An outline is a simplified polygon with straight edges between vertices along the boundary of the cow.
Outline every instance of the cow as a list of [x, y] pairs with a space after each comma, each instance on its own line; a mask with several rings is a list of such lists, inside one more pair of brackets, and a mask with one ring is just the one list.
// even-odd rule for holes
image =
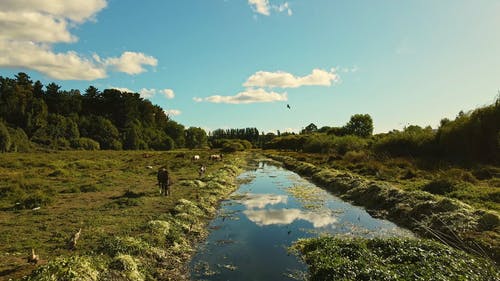
[[221, 161], [223, 158], [223, 154], [213, 154], [209, 156], [209, 160], [214, 160], [214, 161], [216, 160]]
[[200, 159], [200, 156], [198, 155], [194, 155], [192, 158], [193, 161], [196, 161]]
[[170, 181], [168, 172], [166, 168], [164, 167], [162, 167], [158, 170], [157, 177], [160, 190], [160, 195], [162, 194], [165, 196], [170, 195], [169, 184], [170, 186]]

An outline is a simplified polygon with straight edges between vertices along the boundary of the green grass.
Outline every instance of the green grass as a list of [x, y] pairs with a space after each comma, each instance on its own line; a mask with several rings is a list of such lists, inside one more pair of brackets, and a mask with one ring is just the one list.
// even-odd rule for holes
[[[475, 207], [500, 212], [500, 167], [488, 165], [479, 165], [471, 167], [454, 166], [448, 163], [418, 161], [414, 159], [400, 158], [386, 158], [380, 159], [363, 151], [358, 152], [354, 151], [347, 152], [344, 156], [340, 156], [332, 154], [318, 154], [295, 152], [283, 152], [269, 151], [273, 153], [288, 156], [310, 163], [323, 168], [331, 168], [341, 171], [346, 171], [357, 174], [372, 180], [387, 182], [404, 190], [422, 190], [460, 200]], [[428, 186], [441, 182], [442, 189], [436, 190]]]
[[405, 238], [378, 238], [374, 239], [322, 237], [313, 239], [300, 240], [292, 247], [301, 254], [304, 261], [309, 265], [310, 281], [337, 280], [351, 281], [366, 280], [430, 280], [453, 281], [457, 280], [480, 281], [491, 281], [498, 280], [500, 276], [498, 269], [491, 261], [473, 256], [433, 241], [428, 240]]
[[[62, 151], [50, 153], [14, 153], [0, 154], [0, 261], [0, 280], [15, 279], [28, 274], [36, 268], [48, 267], [31, 276], [33, 280], [60, 268], [64, 263], [80, 264], [85, 272], [95, 270], [102, 272], [105, 267], [111, 279], [128, 273], [114, 269], [134, 260], [138, 263], [138, 272], [145, 277], [156, 274], [155, 278], [168, 275], [182, 280], [186, 270], [183, 264], [189, 256], [193, 243], [202, 237], [204, 225], [215, 210], [213, 206], [235, 188], [233, 181], [237, 174], [232, 166], [224, 166], [231, 163], [239, 165], [243, 164], [240, 156], [228, 155], [223, 162], [208, 162], [208, 156], [212, 151], [185, 151], [154, 152], [126, 151]], [[168, 255], [174, 255], [177, 262], [167, 262], [162, 259], [118, 256], [117, 251], [111, 254], [102, 249], [115, 243], [112, 238], [122, 237], [126, 244], [130, 236], [143, 242], [147, 249], [158, 254], [161, 249], [169, 249]], [[173, 179], [172, 195], [168, 197], [159, 196], [156, 178], [156, 170], [163, 165], [167, 166]], [[149, 222], [158, 220], [172, 224], [167, 237], [161, 239], [148, 228]], [[203, 216], [191, 216], [188, 210], [178, 213], [181, 202], [193, 202], [203, 211]], [[69, 251], [67, 245], [69, 238], [81, 227], [82, 233], [75, 251]], [[42, 259], [36, 267], [25, 262], [32, 247]], [[194, 183], [198, 176], [198, 168], [201, 163], [207, 165], [207, 172], [201, 184]], [[200, 154], [201, 160], [195, 163], [190, 159], [192, 154]], [[223, 189], [202, 189], [202, 185], [219, 186]], [[104, 253], [102, 260], [94, 259], [95, 253]], [[185, 217], [195, 217], [196, 221], [185, 221]], [[169, 248], [164, 248], [169, 240]], [[67, 258], [74, 255], [75, 260]], [[170, 263], [169, 268], [163, 263]], [[146, 275], [143, 271], [151, 271]]]

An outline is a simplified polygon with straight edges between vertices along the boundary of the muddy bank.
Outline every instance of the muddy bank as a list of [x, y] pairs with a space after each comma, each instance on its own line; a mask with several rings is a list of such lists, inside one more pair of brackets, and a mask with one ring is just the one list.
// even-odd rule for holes
[[475, 209], [470, 206], [459, 201], [419, 191], [406, 192], [385, 183], [366, 180], [360, 176], [345, 172], [317, 167], [309, 163], [300, 161], [290, 157], [271, 154], [267, 156], [283, 163], [285, 167], [311, 179], [316, 183], [344, 199], [364, 207], [371, 213], [394, 222], [413, 231], [420, 236], [434, 239], [454, 247], [476, 255], [490, 258], [498, 264], [500, 260], [500, 218], [498, 214], [493, 212]]
[[226, 160], [226, 164], [215, 172], [207, 175], [200, 179], [182, 180], [178, 183], [182, 186], [197, 189], [198, 193], [196, 200], [179, 199], [172, 210], [167, 213], [153, 219], [143, 226], [139, 235], [129, 236], [103, 236], [102, 241], [96, 245], [95, 251], [81, 255], [59, 257], [38, 268], [21, 280], [168, 280], [189, 280], [187, 264], [193, 253], [195, 244], [207, 235], [206, 226], [208, 222], [215, 214], [220, 200], [225, 198], [237, 188], [236, 178], [242, 171], [243, 159], [236, 159]]

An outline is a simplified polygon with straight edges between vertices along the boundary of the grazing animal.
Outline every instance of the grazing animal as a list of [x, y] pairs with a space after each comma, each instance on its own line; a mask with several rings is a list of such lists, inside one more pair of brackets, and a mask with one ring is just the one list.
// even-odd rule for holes
[[166, 195], [170, 195], [169, 184], [170, 186], [170, 181], [168, 172], [166, 168], [165, 167], [161, 167], [158, 171], [157, 176], [158, 183], [160, 190], [160, 194]]
[[215, 160], [213, 161], [218, 160], [220, 160], [218, 161], [222, 160], [222, 155], [220, 154], [214, 154], [209, 156], [209, 160]]
[[148, 153], [144, 153], [142, 156], [144, 157], [142, 158], [149, 158], [153, 156], [153, 155]]
[[149, 165], [150, 166], [146, 166], [147, 169], [153, 169], [153, 167]]
[[81, 230], [82, 230], [80, 227], [79, 231], [74, 234], [70, 239], [68, 245], [69, 243], [69, 249], [74, 250], [76, 249], [77, 242], [81, 234]]
[[192, 158], [193, 161], [196, 161], [200, 159], [200, 156], [198, 155], [194, 155]]
[[31, 250], [31, 256], [30, 254], [27, 258], [27, 261], [28, 263], [37, 264], [39, 260], [39, 256], [35, 254], [35, 252], [33, 248]]
[[206, 171], [206, 167], [203, 165], [201, 165], [199, 169], [199, 177], [201, 178], [204, 174]]

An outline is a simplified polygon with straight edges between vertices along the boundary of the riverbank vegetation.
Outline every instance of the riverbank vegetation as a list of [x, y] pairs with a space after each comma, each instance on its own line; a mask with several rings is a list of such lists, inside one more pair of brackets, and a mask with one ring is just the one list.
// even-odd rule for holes
[[323, 237], [313, 239], [301, 240], [296, 243], [293, 248], [301, 253], [303, 259], [309, 266], [310, 281], [337, 280], [355, 281], [362, 280], [437, 280], [448, 281], [461, 280], [494, 281], [500, 278], [498, 268], [489, 260], [473, 256], [430, 240], [403, 238], [379, 238], [371, 239]]
[[[208, 157], [212, 152], [207, 150], [191, 151], [176, 151], [167, 152], [111, 151], [63, 151], [48, 153], [15, 153], [0, 154], [0, 260], [0, 279], [19, 278], [27, 274], [26, 280], [188, 280], [187, 263], [196, 243], [206, 235], [206, 223], [215, 213], [218, 202], [236, 188], [235, 178], [240, 172], [245, 158], [241, 155], [225, 155], [223, 161], [207, 161]], [[160, 196], [156, 181], [156, 170], [163, 165], [167, 166], [173, 181], [171, 196]], [[81, 228], [81, 234], [75, 250], [68, 248], [68, 241]], [[26, 257], [34, 249], [40, 260], [37, 265], [28, 265]], [[201, 164], [207, 165], [207, 171], [201, 178], [197, 170]], [[202, 158], [196, 162], [191, 159], [194, 153]]]

